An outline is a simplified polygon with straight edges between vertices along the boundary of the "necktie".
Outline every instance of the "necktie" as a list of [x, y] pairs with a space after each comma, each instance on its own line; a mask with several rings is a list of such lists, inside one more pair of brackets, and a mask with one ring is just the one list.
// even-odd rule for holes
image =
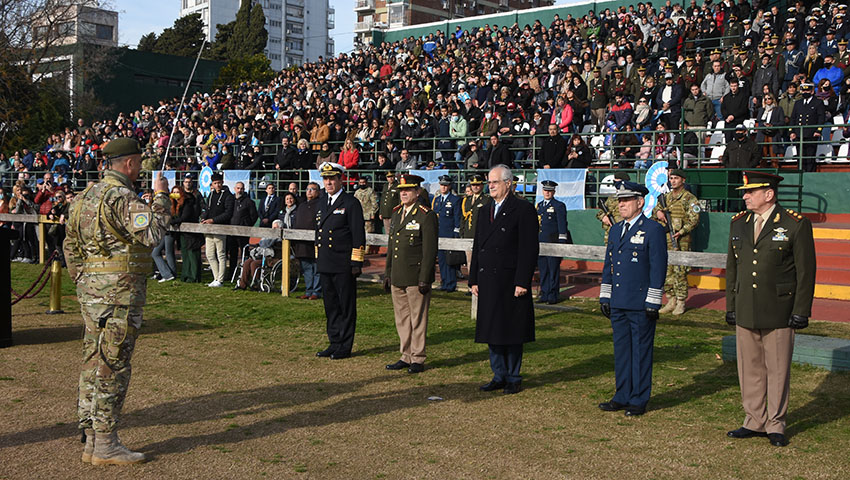
[[754, 239], [754, 241], [757, 241], [758, 239], [763, 226], [764, 221], [762, 217], [763, 216], [758, 216], [755, 222]]
[[491, 224], [494, 220], [495, 216], [495, 204], [494, 202], [491, 206], [490, 213], [490, 218]]
[[333, 199], [330, 195], [328, 198], [328, 207], [331, 207], [333, 202]]
[[623, 225], [621, 236], [621, 239], [624, 238], [627, 232], [630, 227], [630, 223], [627, 221], [625, 221]]
[[271, 196], [268, 196], [266, 200], [266, 203], [265, 208], [267, 212], [269, 209], [272, 198]]

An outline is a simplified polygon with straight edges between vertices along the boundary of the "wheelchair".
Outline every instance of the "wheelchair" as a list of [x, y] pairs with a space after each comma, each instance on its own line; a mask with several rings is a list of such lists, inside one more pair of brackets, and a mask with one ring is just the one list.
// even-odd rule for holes
[[[281, 248], [278, 244], [274, 249], [274, 256], [263, 255], [260, 259], [261, 263], [254, 273], [247, 288], [264, 292], [280, 292], [282, 288], [282, 269]], [[295, 257], [290, 247], [288, 259], [289, 263], [289, 269], [290, 293], [297, 289], [300, 278], [300, 263]], [[232, 274], [231, 283], [238, 283], [241, 277], [245, 261], [251, 258], [251, 252], [255, 249], [260, 248], [258, 244], [248, 244], [242, 250], [241, 260]]]

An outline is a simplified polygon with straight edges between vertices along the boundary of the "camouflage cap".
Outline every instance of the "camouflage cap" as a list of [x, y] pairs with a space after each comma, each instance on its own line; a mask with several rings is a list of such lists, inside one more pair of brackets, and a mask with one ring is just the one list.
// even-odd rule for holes
[[112, 159], [124, 156], [140, 154], [142, 153], [138, 141], [131, 138], [117, 138], [107, 143], [102, 149], [103, 153], [108, 159]]

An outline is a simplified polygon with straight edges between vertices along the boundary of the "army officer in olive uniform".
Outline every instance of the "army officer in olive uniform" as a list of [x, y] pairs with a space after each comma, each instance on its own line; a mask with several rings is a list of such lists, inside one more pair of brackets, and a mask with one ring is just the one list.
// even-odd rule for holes
[[[490, 196], [482, 191], [486, 182], [482, 174], [476, 173], [469, 176], [469, 183], [471, 194], [464, 197], [461, 204], [461, 211], [462, 217], [460, 229], [460, 237], [472, 239], [475, 233], [478, 214], [478, 210], [490, 203]], [[466, 252], [467, 260], [467, 265], [471, 265], [471, 251]]]
[[745, 417], [742, 427], [727, 433], [732, 438], [767, 437], [773, 446], [786, 446], [788, 442], [785, 436], [786, 417], [789, 395], [790, 368], [795, 330], [807, 327], [812, 307], [815, 283], [816, 261], [811, 221], [795, 212], [780, 207], [777, 202], [777, 189], [782, 177], [760, 172], [745, 172], [743, 189], [747, 210], [732, 218], [726, 270], [726, 322], [736, 326], [737, 359], [739, 380]]
[[356, 277], [360, 275], [365, 254], [365, 245], [366, 237], [361, 204], [354, 196], [342, 190], [341, 175], [345, 168], [335, 163], [326, 162], [320, 166], [320, 174], [323, 178], [325, 194], [320, 197], [317, 213], [316, 242], [315, 250], [317, 271], [320, 275], [324, 305], [327, 321], [327, 333], [330, 345], [324, 350], [317, 352], [316, 356], [334, 359], [344, 359], [350, 356], [354, 338], [356, 321]]
[[[622, 219], [619, 212], [616, 194], [609, 197], [603, 202], [600, 199], [600, 208], [597, 210], [596, 217], [602, 224], [604, 231], [604, 241], [607, 245], [609, 229], [615, 224], [619, 223]], [[621, 181], [630, 181], [630, 177], [628, 173], [624, 172], [618, 172], [614, 174], [614, 182]], [[603, 203], [608, 212], [607, 214], [601, 207]]]
[[400, 341], [401, 360], [385, 366], [390, 370], [401, 370], [406, 368], [410, 374], [424, 371], [426, 334], [431, 293], [431, 285], [434, 281], [438, 239], [437, 217], [435, 212], [417, 202], [422, 178], [411, 174], [403, 174], [397, 186], [401, 202], [394, 210], [388, 237], [388, 250], [385, 273], [384, 287], [392, 296], [396, 326]]

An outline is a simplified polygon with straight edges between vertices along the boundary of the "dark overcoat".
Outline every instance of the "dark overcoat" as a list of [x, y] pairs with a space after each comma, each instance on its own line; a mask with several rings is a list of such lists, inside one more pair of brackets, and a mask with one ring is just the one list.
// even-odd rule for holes
[[[539, 227], [535, 209], [533, 204], [508, 194], [492, 223], [490, 217], [495, 202], [491, 201], [489, 206], [479, 209], [473, 245], [469, 278], [469, 286], [478, 285], [479, 292], [475, 342], [499, 345], [512, 345], [535, 341], [534, 311], [531, 286], [539, 250], [537, 235]], [[529, 290], [525, 295], [518, 297], [513, 296], [517, 285]]]

